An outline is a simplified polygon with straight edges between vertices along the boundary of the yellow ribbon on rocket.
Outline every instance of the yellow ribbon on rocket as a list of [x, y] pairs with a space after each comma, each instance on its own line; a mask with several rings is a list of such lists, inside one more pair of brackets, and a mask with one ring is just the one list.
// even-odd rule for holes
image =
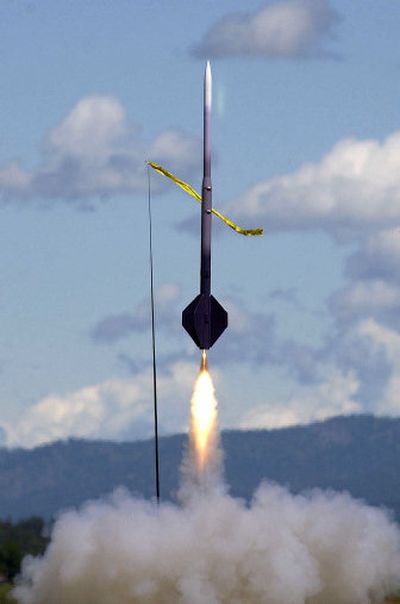
[[[191, 196], [201, 203], [202, 199], [201, 195], [196, 191], [187, 183], [183, 181], [168, 171], [160, 165], [151, 161], [145, 162], [156, 171], [171, 180], [178, 186]], [[224, 215], [214, 208], [212, 208], [212, 213], [214, 214], [237, 233], [247, 236], [261, 236], [264, 232], [262, 228], [250, 229], [244, 229], [240, 227]]]

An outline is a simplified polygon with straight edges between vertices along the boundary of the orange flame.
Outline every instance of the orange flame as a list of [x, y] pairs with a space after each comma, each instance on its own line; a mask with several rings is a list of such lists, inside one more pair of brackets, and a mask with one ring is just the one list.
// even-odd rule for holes
[[191, 438], [199, 471], [203, 470], [212, 452], [213, 440], [215, 433], [217, 422], [217, 403], [213, 383], [208, 368], [206, 351], [203, 349], [200, 371], [195, 384], [191, 402]]

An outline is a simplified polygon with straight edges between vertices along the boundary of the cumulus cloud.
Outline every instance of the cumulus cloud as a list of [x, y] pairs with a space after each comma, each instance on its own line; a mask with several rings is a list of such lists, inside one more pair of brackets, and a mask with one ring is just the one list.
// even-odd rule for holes
[[383, 392], [383, 396], [378, 400], [376, 411], [382, 415], [391, 415], [398, 416], [400, 412], [400, 333], [382, 325], [373, 319], [367, 319], [361, 323], [359, 328], [361, 334], [369, 338], [370, 345], [379, 353], [384, 354], [392, 369], [391, 375], [386, 384]]
[[366, 313], [365, 317], [356, 313], [347, 323], [337, 320], [339, 328], [335, 334], [329, 336], [321, 348], [309, 350], [312, 365], [316, 379], [308, 384], [304, 381], [296, 387], [296, 395], [279, 403], [269, 402], [255, 410], [253, 415], [245, 416], [245, 420], [261, 425], [280, 425], [304, 423], [313, 419], [322, 419], [335, 415], [359, 412], [366, 412], [381, 415], [400, 416], [400, 333], [398, 328], [389, 326]]
[[388, 281], [397, 281], [400, 274], [399, 270], [400, 262], [400, 224], [397, 228], [387, 229], [378, 232], [369, 237], [361, 249], [351, 255], [346, 263], [346, 275], [352, 280], [358, 279], [361, 280], [370, 280], [382, 279]]
[[359, 238], [380, 230], [393, 228], [394, 224], [400, 224], [400, 131], [394, 133], [383, 141], [349, 139], [338, 142], [319, 162], [305, 164], [294, 172], [258, 183], [248, 190], [237, 200], [232, 203], [231, 209], [237, 217], [264, 223], [269, 230], [285, 230], [294, 231], [316, 229], [321, 229], [338, 239]]
[[[309, 383], [309, 394], [312, 400], [317, 400], [324, 383], [323, 376], [328, 367], [334, 367], [342, 375], [353, 375], [359, 385], [349, 400], [371, 412], [400, 413], [395, 393], [400, 385], [394, 382], [399, 369], [383, 345], [371, 345], [371, 337], [359, 326], [370, 320], [382, 330], [388, 329], [393, 338], [400, 335], [400, 134], [399, 130], [382, 141], [347, 139], [336, 144], [320, 161], [304, 165], [294, 172], [258, 183], [231, 205], [237, 218], [263, 223], [269, 231], [288, 231], [297, 232], [319, 230], [329, 234], [339, 245], [352, 243], [344, 263], [344, 284], [326, 301], [333, 320], [333, 329], [320, 347], [314, 348], [294, 342], [280, 342], [276, 338], [271, 340], [274, 353], [271, 358], [285, 358], [283, 362], [301, 382], [299, 392]], [[316, 417], [318, 406], [312, 412], [307, 404], [299, 413], [297, 398], [303, 403], [302, 394], [288, 403], [286, 422], [305, 421], [307, 417]], [[263, 421], [263, 415], [255, 415], [254, 422], [274, 423], [282, 408], [271, 405]]]
[[[147, 331], [150, 327], [150, 301], [146, 298], [139, 303], [132, 313], [128, 312], [124, 312], [108, 315], [97, 322], [90, 331], [90, 336], [95, 343], [108, 344], [112, 344], [134, 333], [141, 333]], [[162, 328], [170, 328], [177, 324], [178, 320], [179, 301], [181, 300], [181, 289], [179, 285], [175, 283], [169, 282], [160, 285], [155, 291], [155, 298], [157, 327]]]
[[284, 401], [277, 402], [271, 401], [253, 408], [243, 416], [240, 422], [240, 427], [245, 429], [286, 427], [325, 419], [339, 415], [347, 415], [360, 412], [363, 407], [353, 398], [360, 386], [356, 376], [353, 371], [342, 372], [331, 366], [330, 373], [322, 383], [310, 386], [297, 386], [295, 395]]
[[29, 172], [17, 163], [12, 162], [0, 165], [0, 188], [3, 202], [15, 199], [84, 199], [139, 192], [145, 188], [144, 160], [150, 158], [164, 164], [184, 175], [194, 169], [200, 156], [200, 145], [198, 139], [178, 130], [167, 130], [159, 134], [152, 140], [147, 141], [141, 138], [139, 131], [129, 124], [125, 110], [117, 98], [110, 96], [88, 96], [79, 100], [66, 117], [46, 136], [42, 161], [39, 166]]
[[382, 319], [389, 318], [389, 322], [397, 321], [400, 309], [400, 286], [380, 279], [373, 280], [362, 280], [351, 283], [343, 289], [335, 293], [331, 300], [331, 305], [333, 312], [337, 315], [340, 320], [352, 320], [367, 316], [372, 316]]
[[[151, 435], [153, 430], [152, 389], [152, 378], [150, 369], [146, 369], [130, 379], [113, 379], [62, 395], [49, 395], [32, 406], [27, 411], [18, 421], [12, 424], [3, 423], [2, 429], [5, 433], [7, 446], [16, 446], [33, 447], [60, 439], [72, 437], [101, 438], [117, 440], [126, 439], [143, 438]], [[158, 375], [158, 388], [163, 398], [164, 412], [161, 421], [161, 431], [167, 433], [181, 432], [187, 427], [187, 401], [189, 400], [194, 378], [198, 370], [197, 363], [181, 361], [172, 364]]]
[[194, 48], [193, 55], [202, 58], [219, 58], [248, 56], [253, 57], [300, 59], [318, 56], [326, 56], [330, 54], [323, 48], [322, 44], [325, 38], [332, 37], [334, 27], [340, 19], [338, 13], [332, 8], [327, 0], [282, 0], [266, 4], [254, 14], [246, 14], [240, 13], [227, 15], [213, 26], [205, 35], [199, 45]]
[[363, 406], [364, 412], [375, 412], [377, 405], [382, 398], [387, 384], [392, 374], [392, 367], [386, 355], [377, 346], [372, 346], [370, 339], [361, 327], [366, 319], [357, 320], [354, 316], [353, 321], [341, 322], [337, 321], [338, 327], [327, 339], [322, 349], [313, 351], [314, 371], [318, 374], [325, 363], [336, 366], [341, 372], [352, 371], [359, 382], [359, 387], [353, 398]]
[[329, 302], [330, 309], [338, 324], [342, 324], [348, 327], [349, 323], [358, 321], [362, 318], [372, 317], [387, 325], [400, 329], [400, 274], [399, 270], [400, 252], [400, 229], [396, 228], [379, 230], [379, 225], [377, 231], [371, 235], [359, 240], [358, 248], [349, 255], [345, 262], [345, 275], [347, 279], [344, 286], [331, 296]]

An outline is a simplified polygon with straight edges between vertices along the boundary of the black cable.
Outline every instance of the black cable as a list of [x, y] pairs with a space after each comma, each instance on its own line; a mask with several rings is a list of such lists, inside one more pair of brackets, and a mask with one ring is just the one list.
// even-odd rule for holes
[[154, 415], [154, 420], [155, 462], [156, 484], [156, 493], [157, 503], [160, 504], [160, 483], [159, 460], [159, 448], [158, 425], [157, 381], [156, 354], [155, 321], [154, 285], [154, 271], [153, 248], [153, 232], [152, 223], [151, 200], [151, 193], [150, 170], [148, 165], [147, 167], [148, 185], [148, 210], [149, 232], [149, 251], [150, 273], [150, 291], [151, 313], [152, 356], [153, 378]]

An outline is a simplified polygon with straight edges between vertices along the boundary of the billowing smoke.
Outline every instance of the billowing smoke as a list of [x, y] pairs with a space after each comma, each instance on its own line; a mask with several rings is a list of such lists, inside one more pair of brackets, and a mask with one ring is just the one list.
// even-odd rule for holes
[[[221, 455], [212, 383], [200, 381], [194, 394], [208, 392], [209, 404], [202, 409], [197, 398], [192, 398], [192, 421], [188, 448], [184, 462], [180, 504], [161, 504], [135, 499], [125, 490], [118, 490], [107, 501], [87, 503], [81, 510], [64, 513], [55, 524], [50, 544], [43, 558], [26, 558], [15, 596], [20, 604], [353, 604], [382, 603], [385, 596], [400, 587], [400, 530], [382, 510], [369, 507], [345, 494], [314, 492], [305, 496], [292, 496], [286, 489], [266, 483], [259, 487], [250, 505], [228, 495], [221, 477]], [[198, 417], [196, 430], [193, 421]]]
[[398, 530], [381, 511], [361, 504], [348, 496], [316, 492], [307, 497], [290, 495], [284, 488], [265, 484], [260, 486], [250, 506], [221, 492], [214, 492], [192, 500], [184, 507], [164, 503], [158, 509], [155, 504], [133, 499], [126, 491], [117, 491], [108, 502], [86, 504], [81, 511], [65, 513], [55, 525], [50, 545], [43, 559], [26, 559], [21, 584], [16, 591], [18, 602], [25, 604], [288, 604], [362, 604], [383, 601], [383, 596], [398, 587], [400, 571], [400, 536]]

